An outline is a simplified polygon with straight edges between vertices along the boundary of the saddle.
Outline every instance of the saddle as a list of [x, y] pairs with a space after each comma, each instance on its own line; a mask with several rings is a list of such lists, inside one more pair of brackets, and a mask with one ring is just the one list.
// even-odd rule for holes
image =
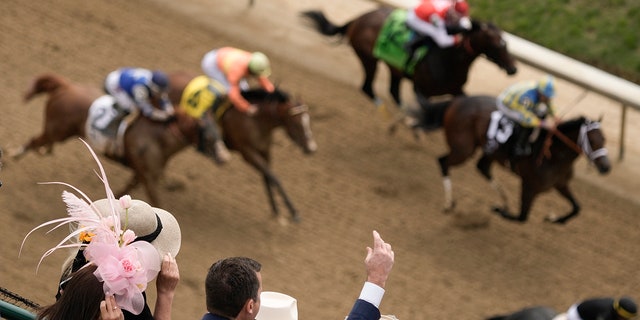
[[[407, 17], [407, 11], [403, 9], [395, 9], [387, 18], [376, 40], [373, 51], [373, 55], [377, 58], [400, 70], [404, 71], [408, 75], [413, 75], [415, 67], [418, 61], [425, 57], [427, 53], [427, 46], [421, 46], [415, 50], [413, 57], [411, 57], [407, 49], [407, 44], [416, 36], [414, 31], [407, 27], [406, 23]], [[413, 59], [410, 61], [406, 60]]]
[[521, 130], [527, 130], [529, 133], [527, 139], [534, 138], [534, 141], [529, 140], [532, 148], [531, 154], [537, 154], [540, 147], [539, 130], [535, 128], [532, 133], [528, 130], [506, 116], [498, 110], [491, 112], [491, 118], [489, 126], [487, 130], [487, 141], [483, 150], [485, 154], [492, 154], [500, 148], [504, 148], [507, 152], [511, 159], [518, 158], [514, 152], [516, 141]]

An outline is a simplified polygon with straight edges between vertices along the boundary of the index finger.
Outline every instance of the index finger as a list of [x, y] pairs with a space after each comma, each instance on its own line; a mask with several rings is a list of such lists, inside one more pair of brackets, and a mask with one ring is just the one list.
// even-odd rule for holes
[[384, 242], [381, 237], [379, 233], [375, 230], [373, 230], [374, 245], [374, 249], [377, 248], [381, 248], [384, 246]]

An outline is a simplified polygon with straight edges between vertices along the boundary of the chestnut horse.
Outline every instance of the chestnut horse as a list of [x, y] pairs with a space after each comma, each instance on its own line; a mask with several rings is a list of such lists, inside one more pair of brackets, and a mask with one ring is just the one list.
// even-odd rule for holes
[[[476, 58], [483, 55], [511, 75], [516, 73], [515, 61], [508, 51], [500, 29], [491, 23], [473, 21], [473, 29], [463, 34], [461, 45], [441, 49], [436, 46], [429, 50], [426, 56], [417, 63], [414, 74], [410, 75], [386, 62], [391, 74], [389, 91], [398, 106], [401, 106], [400, 91], [400, 82], [405, 76], [413, 81], [414, 90], [421, 105], [428, 105], [428, 99], [433, 96], [448, 95], [464, 95], [463, 87], [467, 80], [470, 67]], [[364, 14], [340, 26], [335, 25], [327, 19], [321, 11], [306, 11], [301, 14], [311, 20], [318, 31], [322, 34], [328, 36], [333, 36], [337, 35], [346, 36], [364, 68], [365, 76], [361, 90], [378, 105], [380, 100], [374, 93], [372, 85], [376, 73], [378, 59], [373, 53], [377, 39], [386, 20], [394, 9], [389, 7], [381, 7]], [[436, 68], [441, 71], [435, 73]]]
[[[274, 93], [269, 93], [261, 89], [254, 89], [247, 91], [242, 91], [243, 96], [251, 103], [258, 105], [258, 111], [255, 115], [250, 116], [231, 106], [226, 110], [218, 120], [225, 143], [229, 149], [239, 152], [247, 163], [259, 171], [263, 178], [264, 184], [273, 215], [277, 217], [279, 212], [274, 195], [274, 190], [281, 196], [294, 222], [299, 222], [299, 214], [283, 187], [280, 181], [270, 167], [271, 151], [274, 130], [281, 126], [293, 142], [300, 147], [305, 154], [310, 154], [316, 151], [317, 145], [313, 137], [310, 125], [310, 118], [307, 106], [296, 101], [292, 101], [288, 94], [278, 89]], [[169, 75], [171, 89], [169, 95], [172, 103], [178, 104], [184, 90], [191, 80], [198, 76], [187, 72], [176, 72]], [[221, 111], [215, 110], [216, 114]]]
[[[568, 185], [573, 175], [573, 164], [580, 154], [584, 154], [597, 168], [600, 174], [609, 173], [611, 165], [604, 146], [605, 140], [598, 121], [594, 121], [581, 117], [560, 123], [554, 131], [541, 130], [537, 140], [533, 145], [534, 152], [530, 156], [517, 158], [511, 156], [509, 143], [501, 145], [495, 150], [490, 150], [489, 143], [493, 141], [487, 138], [487, 133], [496, 111], [496, 97], [486, 96], [455, 97], [445, 112], [443, 119], [444, 132], [449, 152], [438, 159], [445, 189], [445, 211], [454, 207], [449, 174], [449, 168], [463, 163], [474, 154], [476, 148], [483, 147], [484, 152], [476, 164], [480, 172], [499, 193], [504, 203], [501, 208], [495, 208], [496, 212], [506, 219], [522, 222], [526, 221], [534, 199], [538, 194], [553, 188], [571, 203], [572, 210], [561, 218], [548, 217], [547, 221], [561, 224], [578, 215], [580, 208]], [[510, 170], [521, 178], [520, 214], [516, 215], [511, 214], [507, 207], [506, 195], [499, 185], [494, 182], [490, 171], [491, 165], [494, 160]]]
[[[213, 159], [214, 155], [212, 142], [198, 140], [207, 136], [199, 134], [201, 129], [200, 121], [186, 114], [181, 108], [176, 108], [176, 119], [167, 123], [154, 122], [144, 117], [139, 117], [129, 126], [124, 137], [124, 154], [120, 159], [110, 155], [103, 155], [133, 170], [133, 176], [124, 188], [115, 194], [119, 196], [127, 194], [140, 183], [145, 187], [151, 205], [160, 206], [160, 198], [157, 189], [167, 163], [174, 155], [189, 145], [202, 145], [201, 152]], [[38, 136], [33, 138], [27, 143], [11, 152], [11, 156], [17, 159], [30, 150], [41, 151], [46, 154], [52, 154], [54, 143], [61, 142], [71, 137], [88, 138], [85, 127], [90, 107], [95, 100], [103, 95], [102, 91], [94, 87], [78, 84], [56, 74], [42, 74], [35, 79], [23, 98], [27, 101], [39, 94], [47, 94], [48, 98], [45, 104], [44, 127], [43, 132]], [[213, 118], [210, 112], [207, 116]], [[91, 143], [91, 138], [87, 142]]]

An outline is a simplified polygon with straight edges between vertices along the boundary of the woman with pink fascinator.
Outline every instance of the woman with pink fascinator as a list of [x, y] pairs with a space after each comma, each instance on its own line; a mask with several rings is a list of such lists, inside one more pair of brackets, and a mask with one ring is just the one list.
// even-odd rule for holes
[[[56, 302], [40, 311], [38, 318], [47, 320], [68, 319], [108, 320], [117, 319], [170, 319], [173, 297], [179, 278], [179, 272], [174, 258], [180, 249], [181, 235], [177, 220], [167, 211], [152, 207], [143, 201], [131, 199], [129, 195], [116, 199], [111, 190], [104, 169], [92, 149], [87, 145], [100, 169], [100, 179], [104, 184], [107, 198], [94, 201], [74, 186], [59, 181], [47, 184], [59, 184], [72, 188], [76, 193], [63, 191], [62, 197], [67, 207], [68, 217], [51, 220], [36, 227], [26, 235], [25, 239], [36, 230], [46, 226], [53, 226], [52, 230], [65, 225], [69, 225], [70, 233], [54, 247], [44, 253], [38, 266], [46, 256], [61, 248], [78, 249], [65, 263]], [[156, 278], [158, 292], [154, 316], [147, 305], [145, 291], [148, 283]]]

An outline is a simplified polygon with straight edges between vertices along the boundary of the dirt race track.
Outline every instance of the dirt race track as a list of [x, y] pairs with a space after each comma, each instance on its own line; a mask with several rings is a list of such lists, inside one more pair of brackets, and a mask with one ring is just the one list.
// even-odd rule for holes
[[[458, 210], [449, 216], [442, 213], [443, 191], [435, 158], [445, 152], [441, 132], [428, 133], [416, 142], [405, 129], [390, 137], [386, 134], [386, 123], [359, 91], [362, 73], [349, 47], [323, 38], [302, 23], [296, 14], [303, 9], [323, 9], [332, 20], [342, 23], [376, 5], [358, 0], [257, 0], [256, 6], [248, 10], [245, 1], [200, 0], [26, 1], [8, 0], [0, 2], [0, 96], [4, 99], [0, 119], [0, 145], [6, 149], [20, 144], [41, 131], [43, 97], [24, 104], [21, 96], [34, 76], [51, 70], [78, 82], [99, 85], [110, 70], [127, 65], [166, 69], [199, 71], [200, 57], [211, 48], [228, 45], [263, 51], [272, 58], [274, 80], [283, 89], [304, 99], [311, 107], [312, 125], [319, 147], [317, 154], [306, 158], [282, 132], [277, 133], [272, 164], [304, 219], [299, 225], [282, 226], [272, 219], [259, 176], [236, 155], [228, 166], [219, 167], [190, 149], [179, 154], [169, 165], [167, 179], [184, 183], [184, 189], [162, 192], [164, 208], [172, 212], [182, 224], [183, 244], [178, 260], [182, 277], [174, 307], [174, 319], [199, 319], [205, 311], [203, 278], [210, 263], [222, 257], [244, 254], [263, 262], [264, 290], [285, 292], [298, 299], [300, 319], [341, 319], [347, 314], [364, 281], [363, 259], [374, 228], [395, 247], [396, 262], [381, 309], [383, 313], [396, 315], [401, 319], [476, 319], [538, 303], [563, 310], [578, 299], [591, 296], [628, 294], [640, 299], [638, 198], [639, 183], [637, 142], [628, 142], [624, 163], [617, 162], [620, 109], [617, 104], [592, 94], [563, 112], [596, 118], [604, 113], [604, 126], [614, 167], [610, 176], [600, 176], [581, 159], [577, 164], [573, 188], [583, 207], [582, 215], [565, 226], [547, 225], [542, 219], [549, 213], [563, 214], [570, 207], [555, 193], [546, 193], [536, 200], [527, 225], [506, 222], [491, 214], [489, 208], [499, 200], [470, 162], [452, 172]], [[60, 234], [35, 233], [18, 259], [18, 250], [25, 233], [40, 223], [63, 215], [62, 187], [36, 184], [50, 180], [72, 183], [96, 199], [104, 196], [91, 157], [75, 138], [55, 147], [53, 156], [28, 155], [19, 161], [5, 159], [0, 192], [2, 251], [0, 258], [0, 285], [42, 304], [52, 303], [63, 252], [47, 258], [36, 274], [36, 266], [42, 253], [62, 238]], [[496, 94], [511, 82], [540, 75], [522, 64], [517, 77], [509, 78], [483, 59], [474, 64], [467, 92]], [[495, 175], [508, 187], [512, 209], [517, 207], [518, 180], [498, 167]], [[118, 188], [129, 178], [129, 172], [116, 164], [103, 160], [112, 184]], [[567, 108], [581, 91], [560, 80], [558, 104]], [[637, 137], [638, 114], [630, 112], [628, 137]], [[388, 98], [384, 71], [375, 85], [379, 95]], [[142, 190], [136, 190], [132, 196], [146, 199]]]

